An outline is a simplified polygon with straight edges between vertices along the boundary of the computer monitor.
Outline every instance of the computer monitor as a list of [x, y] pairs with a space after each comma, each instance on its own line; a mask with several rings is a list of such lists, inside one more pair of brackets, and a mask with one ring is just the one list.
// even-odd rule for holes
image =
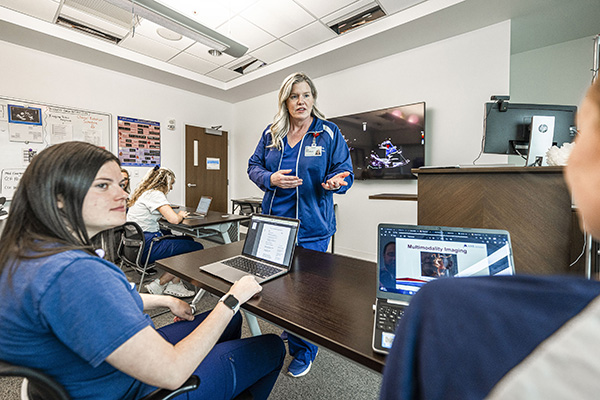
[[554, 117], [554, 133], [552, 143], [559, 146], [573, 141], [576, 133], [575, 120], [577, 106], [563, 105], [521, 104], [503, 101], [485, 103], [484, 153], [527, 155], [529, 150], [530, 134], [532, 121], [534, 116], [543, 116]]

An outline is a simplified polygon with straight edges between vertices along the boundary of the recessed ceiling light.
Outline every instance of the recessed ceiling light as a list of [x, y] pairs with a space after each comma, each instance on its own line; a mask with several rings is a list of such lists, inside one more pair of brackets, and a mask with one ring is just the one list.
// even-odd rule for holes
[[178, 41], [182, 39], [182, 35], [174, 32], [168, 29], [162, 27], [158, 27], [160, 28], [157, 28], [157, 34], [163, 38], [172, 41]]
[[222, 52], [216, 49], [209, 49], [208, 52], [211, 56], [218, 57], [222, 55]]

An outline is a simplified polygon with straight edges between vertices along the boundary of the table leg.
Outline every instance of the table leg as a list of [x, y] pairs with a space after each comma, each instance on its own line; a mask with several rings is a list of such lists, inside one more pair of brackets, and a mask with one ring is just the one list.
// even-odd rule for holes
[[190, 306], [192, 307], [192, 311], [195, 315], [196, 309], [196, 305], [202, 297], [206, 291], [203, 289], [199, 289], [199, 290], [195, 296], [190, 304]]
[[262, 333], [258, 324], [256, 316], [245, 310], [242, 310], [246, 318], [246, 320], [252, 336], [257, 336], [262, 334]]

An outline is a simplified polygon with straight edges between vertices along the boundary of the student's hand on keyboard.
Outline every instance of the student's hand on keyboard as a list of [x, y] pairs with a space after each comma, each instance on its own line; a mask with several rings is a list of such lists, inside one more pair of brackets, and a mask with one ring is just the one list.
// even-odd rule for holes
[[262, 290], [262, 286], [259, 285], [254, 276], [246, 275], [239, 280], [234, 283], [229, 291], [229, 293], [234, 295], [237, 300], [242, 304], [247, 301]]

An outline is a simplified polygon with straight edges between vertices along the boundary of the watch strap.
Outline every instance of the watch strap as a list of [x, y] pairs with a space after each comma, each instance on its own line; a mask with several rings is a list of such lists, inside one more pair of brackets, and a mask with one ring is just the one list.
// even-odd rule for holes
[[240, 307], [240, 303], [234, 295], [230, 294], [225, 294], [224, 296], [220, 298], [219, 302], [222, 302], [232, 310], [234, 314], [238, 311]]

